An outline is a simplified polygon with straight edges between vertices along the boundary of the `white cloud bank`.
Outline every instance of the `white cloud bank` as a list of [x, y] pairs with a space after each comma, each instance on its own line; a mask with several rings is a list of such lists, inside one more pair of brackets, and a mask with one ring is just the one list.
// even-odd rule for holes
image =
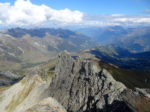
[[64, 26], [75, 26], [73, 25], [80, 26], [100, 26], [119, 25], [125, 25], [129, 26], [136, 25], [150, 25], [150, 16], [128, 16], [120, 14], [105, 15], [101, 15], [95, 16], [86, 15], [82, 12], [75, 10], [77, 11], [73, 11], [69, 9], [57, 10], [52, 8], [45, 5], [37, 5], [30, 2], [30, 0], [16, 0], [12, 6], [10, 3], [0, 3], [0, 26], [22, 27], [33, 27], [37, 26], [40, 27], [44, 27], [44, 26], [48, 27], [59, 26], [57, 27]]
[[129, 16], [121, 14], [114, 14], [110, 15], [103, 15], [91, 16], [87, 16], [86, 21], [86, 23], [83, 23], [90, 26], [111, 26], [116, 25], [131, 26], [136, 26], [140, 25], [145, 26], [150, 26], [150, 16]]
[[79, 23], [82, 21], [83, 17], [83, 13], [82, 13], [79, 11], [72, 11], [68, 9], [58, 10], [53, 9], [45, 5], [36, 5], [31, 3], [30, 0], [15, 0], [17, 1], [13, 4], [15, 5], [10, 5], [10, 3], [0, 3], [0, 24], [5, 25], [20, 26], [37, 25], [43, 24], [49, 22], [57, 22], [61, 24], [68, 25], [66, 24]]

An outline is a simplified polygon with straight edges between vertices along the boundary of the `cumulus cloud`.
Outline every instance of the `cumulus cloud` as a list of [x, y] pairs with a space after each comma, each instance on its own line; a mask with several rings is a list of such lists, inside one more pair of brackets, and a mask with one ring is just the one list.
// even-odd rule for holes
[[72, 23], [78, 23], [82, 22], [83, 16], [84, 15], [82, 12], [78, 11], [72, 11], [68, 9], [58, 10], [53, 9], [45, 5], [36, 5], [31, 3], [30, 0], [16, 0], [14, 4], [12, 5], [9, 4], [11, 3], [0, 3], [0, 24], [4, 25], [19, 26], [37, 25], [44, 24], [51, 22], [57, 23], [59, 24], [66, 25]]
[[[150, 25], [150, 16], [129, 16], [122, 14], [101, 15], [95, 15], [93, 16], [84, 14], [83, 12], [77, 10], [73, 11], [69, 9], [67, 9], [57, 10], [43, 4], [42, 5], [38, 5], [34, 4], [29, 0], [16, 0], [12, 6], [10, 3], [0, 3], [0, 25], [5, 27], [9, 26], [14, 27], [36, 27], [34, 26], [43, 27], [50, 27], [57, 26], [55, 27], [68, 26], [103, 26], [122, 25], [132, 26], [135, 25]], [[146, 11], [149, 12], [149, 10]]]

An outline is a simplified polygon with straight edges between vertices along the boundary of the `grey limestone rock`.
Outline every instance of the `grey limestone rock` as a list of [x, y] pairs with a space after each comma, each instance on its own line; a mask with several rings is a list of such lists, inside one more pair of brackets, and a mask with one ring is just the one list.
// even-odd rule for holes
[[91, 59], [82, 59], [79, 57], [74, 58], [70, 56], [68, 52], [64, 51], [66, 52], [59, 54], [58, 66], [57, 64], [55, 71], [55, 76], [52, 80], [52, 82], [49, 88], [50, 90], [50, 95], [60, 102], [67, 110], [69, 112], [74, 112], [93, 111], [100, 110], [111, 104], [116, 100], [120, 100], [120, 93], [126, 89], [126, 87], [121, 83], [114, 80], [110, 73], [106, 70], [101, 68], [98, 64], [98, 62]]

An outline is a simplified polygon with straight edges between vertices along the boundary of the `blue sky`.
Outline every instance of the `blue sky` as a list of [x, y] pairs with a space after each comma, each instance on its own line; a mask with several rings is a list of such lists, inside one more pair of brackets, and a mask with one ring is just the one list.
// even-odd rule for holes
[[52, 27], [56, 26], [60, 27], [69, 26], [107, 26], [118, 25], [129, 26], [146, 25], [150, 25], [150, 0], [1, 0], [0, 3], [0, 27], [35, 27], [39, 26], [44, 27]]
[[[68, 8], [72, 10], [79, 10], [85, 13], [92, 14], [114, 14], [114, 13], [118, 14], [135, 15], [144, 15], [148, 14], [143, 11], [150, 9], [150, 4], [149, 0], [30, 0], [32, 3], [40, 5], [40, 4], [44, 4], [49, 6], [50, 7], [57, 9], [61, 9]], [[9, 3], [13, 4], [15, 0], [1, 0], [1, 2], [11, 2]]]

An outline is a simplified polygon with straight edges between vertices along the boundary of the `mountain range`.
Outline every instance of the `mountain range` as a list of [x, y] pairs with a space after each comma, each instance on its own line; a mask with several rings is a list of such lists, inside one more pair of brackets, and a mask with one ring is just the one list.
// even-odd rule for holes
[[93, 49], [87, 52], [89, 52], [93, 54], [97, 57], [103, 61], [107, 63], [111, 63], [122, 68], [129, 69], [133, 69], [141, 71], [150, 72], [149, 69], [150, 71], [150, 51], [138, 53], [134, 53], [129, 51], [128, 50], [117, 46], [110, 45], [108, 46], [103, 46]]
[[66, 50], [70, 51], [71, 52], [76, 52], [89, 48], [95, 47], [95, 46], [99, 44], [92, 40], [88, 37], [82, 34], [74, 32], [69, 30], [59, 29], [42, 28], [40, 29], [31, 29], [13, 28], [15, 29], [11, 29], [0, 31], [0, 70], [16, 70], [31, 67], [36, 65], [47, 61], [51, 58], [52, 58], [61, 51]]
[[74, 31], [65, 29], [43, 28], [30, 29], [14, 28], [0, 31], [0, 112], [74, 112], [145, 112], [149, 112], [150, 108], [150, 69], [149, 28], [126, 28], [118, 26], [103, 28], [87, 28]]
[[93, 27], [78, 29], [75, 31], [81, 32], [83, 34], [88, 36], [104, 45], [111, 45], [109, 44], [118, 45], [120, 47], [128, 49], [131, 52], [141, 52], [150, 51], [150, 27], [128, 27], [116, 26], [112, 26], [110, 27]]

